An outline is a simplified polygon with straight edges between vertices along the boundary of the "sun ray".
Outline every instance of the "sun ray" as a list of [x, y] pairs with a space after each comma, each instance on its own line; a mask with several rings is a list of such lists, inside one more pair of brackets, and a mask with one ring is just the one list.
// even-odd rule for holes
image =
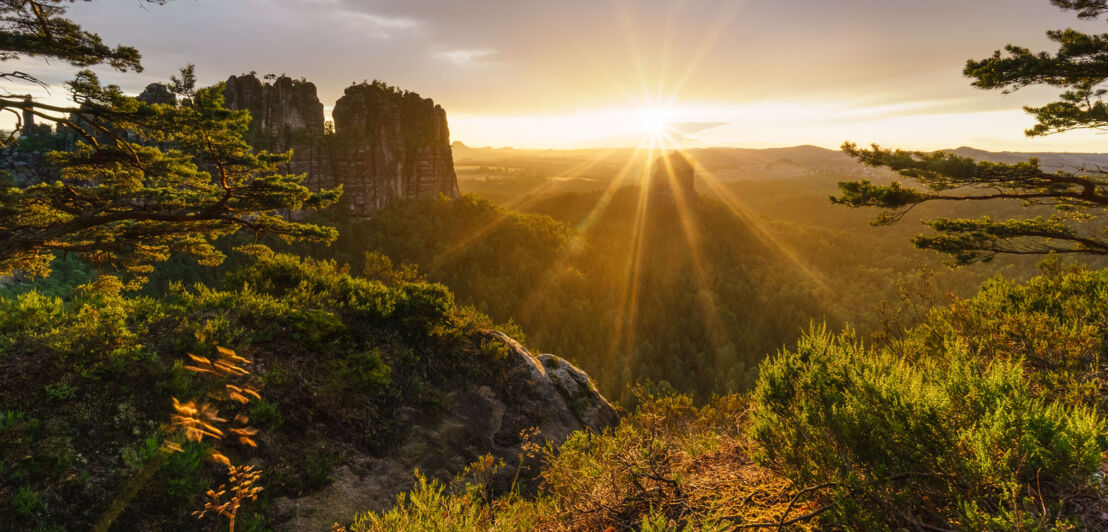
[[[615, 177], [607, 185], [587, 214], [577, 223], [575, 235], [585, 234], [601, 219], [616, 195], [633, 174], [637, 164], [640, 186], [621, 272], [619, 306], [611, 344], [624, 358], [624, 364], [634, 364], [637, 321], [650, 210], [651, 194], [647, 181], [654, 158], [680, 146], [672, 135], [672, 108], [680, 92], [715, 45], [738, 11], [738, 2], [726, 2], [699, 42], [673, 84], [670, 71], [679, 6], [675, 1], [668, 4], [656, 71], [657, 80], [647, 73], [631, 7], [625, 0], [617, 0], [614, 4], [618, 20], [627, 46], [630, 62], [638, 79], [639, 99], [628, 93], [629, 100], [637, 102], [642, 137]], [[676, 183], [674, 168], [664, 159], [666, 168], [661, 172], [670, 183], [677, 215], [697, 287], [710, 293], [711, 276], [704, 257], [701, 238], [691, 205], [692, 200]], [[529, 321], [549, 284], [567, 270], [572, 259], [572, 245], [568, 247], [524, 303], [521, 318]], [[723, 322], [712, 301], [698, 299], [705, 324], [712, 334], [714, 344], [728, 340]], [[465, 248], [503, 224], [502, 218], [475, 232], [446, 253], [439, 260], [449, 260]], [[549, 181], [506, 207], [520, 210], [550, 192], [557, 184]], [[737, 202], [724, 203], [758, 233], [760, 238], [773, 242], [775, 249], [784, 248], [772, 236], [753, 225], [753, 217], [746, 215]], [[589, 170], [613, 152], [609, 150], [570, 169], [570, 175]], [[710, 176], [709, 188], [718, 189]], [[793, 261], [802, 264], [792, 252]]]
[[[635, 336], [634, 332], [639, 294], [639, 288], [648, 197], [648, 189], [641, 185], [633, 226], [633, 232], [622, 253], [616, 253], [627, 258], [623, 268], [622, 280], [618, 283], [621, 289], [618, 299], [620, 306], [614, 321], [608, 349], [623, 358], [612, 359], [616, 363], [621, 363], [626, 367], [632, 367], [635, 362], [634, 344]], [[640, 163], [643, 156], [648, 161], [653, 159], [659, 148], [657, 141], [644, 136], [639, 144], [625, 161], [617, 175], [609, 184], [593, 207], [577, 226], [576, 234], [584, 234], [600, 219], [616, 194], [629, 180], [643, 183], [650, 170]], [[526, 322], [532, 318], [549, 284], [567, 269], [573, 250], [568, 248], [559, 261], [546, 277], [543, 283], [531, 293], [523, 306], [520, 318]], [[636, 180], [634, 174], [637, 167], [639, 171]]]
[[682, 75], [677, 80], [670, 92], [669, 99], [665, 102], [671, 105], [678, 94], [684, 89], [685, 85], [699, 67], [701, 63], [722, 36], [738, 12], [741, 2], [733, 0], [724, 3], [720, 8], [718, 13], [709, 29], [705, 33], [696, 50], [687, 59], [685, 63], [686, 67]]
[[[665, 166], [665, 171], [669, 186], [674, 196], [674, 202], [678, 217], [685, 237], [685, 241], [693, 267], [696, 282], [701, 290], [708, 293], [714, 293], [706, 262], [703, 258], [700, 235], [694, 220], [693, 208], [690, 204], [694, 198], [686, 197], [685, 190], [678, 184], [676, 173], [672, 165], [672, 160], [663, 154], [661, 160]], [[714, 347], [718, 348], [731, 342], [732, 340], [714, 304], [698, 297], [697, 300], [701, 307], [711, 338]], [[695, 196], [695, 190], [691, 193]]]
[[[630, 246], [632, 252], [628, 254], [621, 297], [621, 307], [617, 315], [618, 319], [613, 335], [613, 346], [617, 352], [622, 351], [627, 367], [635, 367], [635, 326], [637, 318], [641, 268], [646, 226], [647, 211], [650, 195], [644, 179], [640, 179], [640, 189]], [[647, 161], [653, 160], [657, 147], [657, 139], [651, 138], [645, 140], [649, 145], [647, 152]], [[641, 175], [648, 178], [649, 169], [647, 166]]]
[[631, 11], [625, 0], [616, 0], [615, 5], [618, 19], [628, 47], [628, 52], [637, 77], [639, 81], [643, 99], [650, 99], [650, 90], [641, 56], [640, 57], [638, 43], [634, 33], [634, 25], [631, 14]]
[[[504, 211], [490, 222], [472, 231], [446, 250], [435, 256], [430, 263], [430, 268], [434, 269], [453, 260], [462, 252], [473, 244], [501, 227], [511, 219], [511, 211], [518, 211], [541, 198], [552, 189], [557, 186], [557, 182], [550, 180], [531, 191], [529, 195], [504, 205]], [[593, 167], [609, 155], [616, 152], [619, 148], [610, 148], [600, 152], [591, 159], [578, 164], [567, 171], [566, 175], [573, 177]]]
[[577, 230], [583, 233], [590, 229], [595, 222], [601, 217], [617, 191], [626, 183], [632, 179], [632, 171], [637, 165], [641, 168], [642, 164], [640, 160], [642, 149], [641, 142], [634, 150], [625, 162], [624, 165], [614, 178], [605, 189], [598, 201], [586, 216], [577, 224]]
[[658, 77], [656, 84], [654, 99], [656, 101], [663, 101], [666, 92], [665, 85], [668, 75], [668, 70], [674, 39], [675, 32], [674, 28], [677, 2], [670, 2], [667, 6], [668, 11], [666, 18], [666, 23], [659, 60]]
[[701, 181], [728, 209], [732, 214], [748, 228], [755, 237], [770, 249], [779, 253], [820, 288], [831, 293], [836, 293], [820, 272], [808, 264], [799, 253], [792, 246], [775, 236], [745, 204], [743, 200], [730, 191], [716, 176], [705, 168], [703, 164], [699, 164]]
[[[633, 170], [638, 163], [639, 155], [643, 147], [640, 143], [631, 153], [615, 176], [601, 194], [597, 201], [590, 210], [575, 227], [574, 236], [587, 234], [592, 227], [603, 215], [616, 193], [630, 177]], [[529, 296], [521, 307], [520, 319], [526, 322], [532, 318], [538, 305], [550, 283], [560, 275], [566, 272], [575, 250], [570, 247], [563, 251], [562, 255], [541, 284]]]

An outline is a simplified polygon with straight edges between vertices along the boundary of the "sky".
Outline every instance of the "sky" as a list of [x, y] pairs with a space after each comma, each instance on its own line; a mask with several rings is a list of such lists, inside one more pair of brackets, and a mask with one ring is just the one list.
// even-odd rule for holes
[[[69, 17], [110, 42], [131, 45], [142, 51], [145, 71], [139, 74], [97, 69], [102, 78], [137, 94], [147, 83], [165, 80], [184, 64], [195, 63], [203, 83], [214, 83], [243, 72], [286, 74], [314, 81], [327, 112], [349, 84], [376, 78], [433, 99], [447, 110], [453, 139], [475, 147], [566, 148], [634, 145], [647, 133], [663, 128], [682, 147], [728, 146], [777, 147], [807, 144], [836, 148], [845, 140], [925, 150], [970, 146], [988, 150], [1108, 152], [1108, 137], [1090, 130], [1029, 139], [1021, 133], [1034, 122], [1020, 107], [1051, 101], [1058, 91], [1034, 87], [1010, 95], [974, 89], [960, 73], [967, 59], [985, 57], [1008, 42], [1053, 51], [1045, 30], [1068, 27], [1101, 33], [1106, 24], [1080, 20], [1042, 0], [715, 0], [174, 0], [160, 7], [135, 0], [100, 0], [73, 5]], [[76, 70], [64, 64], [23, 63], [20, 67], [59, 85]]]

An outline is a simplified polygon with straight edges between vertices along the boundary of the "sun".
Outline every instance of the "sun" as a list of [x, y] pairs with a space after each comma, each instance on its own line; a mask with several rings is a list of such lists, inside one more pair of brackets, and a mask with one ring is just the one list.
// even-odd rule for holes
[[655, 137], [665, 135], [671, 127], [671, 121], [672, 113], [669, 109], [661, 107], [647, 107], [639, 109], [636, 113], [640, 129], [643, 134]]

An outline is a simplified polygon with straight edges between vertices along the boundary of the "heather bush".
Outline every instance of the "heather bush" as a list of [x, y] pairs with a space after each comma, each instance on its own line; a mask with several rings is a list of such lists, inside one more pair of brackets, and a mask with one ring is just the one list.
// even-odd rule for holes
[[910, 528], [931, 527], [962, 529], [1052, 529], [1074, 525], [1067, 501], [1094, 494], [1094, 479], [1107, 446], [1103, 436], [1106, 423], [1093, 409], [1036, 395], [1032, 380], [1016, 360], [998, 358], [985, 362], [977, 358], [963, 340], [952, 336], [912, 361], [888, 352], [868, 349], [850, 333], [833, 334], [821, 327], [808, 332], [795, 349], [784, 351], [764, 363], [752, 401], [750, 435], [761, 445], [761, 459], [803, 486], [824, 486], [834, 497], [830, 519], [864, 528], [890, 526]]

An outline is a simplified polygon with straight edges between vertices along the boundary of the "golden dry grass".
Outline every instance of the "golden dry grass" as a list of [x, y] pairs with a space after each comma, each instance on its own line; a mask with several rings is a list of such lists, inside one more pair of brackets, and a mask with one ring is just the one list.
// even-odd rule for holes
[[576, 448], [551, 458], [544, 473], [548, 492], [560, 511], [557, 517], [544, 521], [538, 530], [555, 531], [637, 530], [647, 516], [660, 511], [668, 520], [667, 527], [704, 526], [721, 530], [776, 528], [784, 530], [812, 530], [815, 519], [825, 507], [820, 489], [798, 489], [790, 481], [754, 461], [741, 428], [745, 414], [740, 400], [731, 396], [699, 411], [683, 401], [663, 400], [644, 406], [610, 434], [596, 437], [586, 445], [590, 456], [582, 460]]

